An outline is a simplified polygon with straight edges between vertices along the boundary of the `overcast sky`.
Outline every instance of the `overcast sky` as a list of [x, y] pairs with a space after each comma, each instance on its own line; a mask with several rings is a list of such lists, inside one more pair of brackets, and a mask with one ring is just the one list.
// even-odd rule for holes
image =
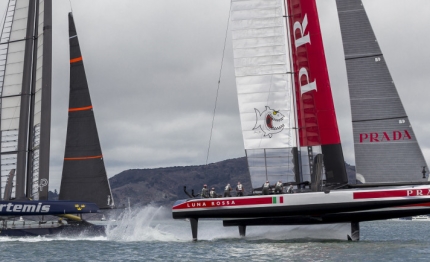
[[[205, 164], [228, 16], [230, 0], [71, 0], [76, 25], [82, 51], [101, 143], [108, 175], [113, 176], [126, 169], [194, 165]], [[366, 9], [389, 68], [426, 159], [430, 159], [430, 123], [429, 119], [430, 57], [429, 48], [430, 0], [363, 0]], [[63, 163], [67, 119], [69, 79], [68, 29], [67, 14], [71, 10], [69, 0], [54, 0], [53, 8], [53, 89], [50, 190], [58, 189]], [[348, 163], [354, 164], [351, 117], [344, 59], [335, 0], [317, 0], [326, 54], [345, 158]], [[227, 42], [209, 160], [213, 162], [244, 156], [244, 152], [236, 94], [230, 32]], [[0, 0], [0, 14], [3, 14], [9, 0]]]

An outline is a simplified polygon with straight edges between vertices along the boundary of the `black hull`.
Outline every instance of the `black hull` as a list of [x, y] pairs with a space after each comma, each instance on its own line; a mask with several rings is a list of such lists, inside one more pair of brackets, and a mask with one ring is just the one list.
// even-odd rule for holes
[[241, 219], [223, 220], [223, 226], [227, 227], [230, 226], [245, 226], [286, 225], [303, 225], [326, 224], [360, 222], [364, 222], [378, 220], [383, 220], [395, 218], [409, 217], [412, 216], [430, 214], [430, 209], [416, 209], [412, 210], [397, 210], [383, 211], [379, 210], [375, 211], [358, 212], [350, 213], [326, 214], [321, 216], [299, 216], [279, 217], [261, 218]]
[[106, 226], [102, 225], [95, 225], [85, 221], [75, 223], [70, 223], [66, 225], [53, 226], [51, 227], [45, 224], [38, 227], [34, 226], [30, 227], [31, 226], [22, 227], [10, 228], [0, 229], [0, 236], [18, 237], [41, 236], [55, 236], [59, 235], [64, 236], [105, 236]]

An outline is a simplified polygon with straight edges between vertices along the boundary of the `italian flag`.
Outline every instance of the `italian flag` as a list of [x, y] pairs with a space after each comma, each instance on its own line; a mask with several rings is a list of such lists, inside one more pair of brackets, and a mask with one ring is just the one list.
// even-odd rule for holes
[[283, 202], [283, 196], [273, 196], [272, 199], [272, 204], [282, 204]]

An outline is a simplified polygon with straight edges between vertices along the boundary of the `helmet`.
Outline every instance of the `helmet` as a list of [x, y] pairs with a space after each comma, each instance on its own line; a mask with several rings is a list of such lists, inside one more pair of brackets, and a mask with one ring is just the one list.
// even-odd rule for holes
[[204, 183], [204, 187], [207, 187], [206, 183], [205, 185]]

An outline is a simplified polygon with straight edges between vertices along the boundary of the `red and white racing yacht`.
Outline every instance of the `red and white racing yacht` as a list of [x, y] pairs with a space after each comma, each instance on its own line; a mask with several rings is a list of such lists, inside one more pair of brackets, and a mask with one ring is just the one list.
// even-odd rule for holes
[[172, 208], [173, 219], [190, 218], [193, 239], [197, 239], [197, 224], [199, 218], [222, 218], [225, 226], [238, 226], [240, 235], [245, 235], [246, 226], [257, 225], [296, 225], [342, 223], [351, 222], [351, 234], [346, 237], [351, 240], [359, 240], [359, 222], [426, 214], [430, 213], [430, 185], [428, 181], [428, 168], [377, 41], [361, 0], [336, 0], [345, 56], [351, 105], [357, 176], [357, 181], [349, 181], [346, 172], [326, 62], [315, 0], [232, 0], [230, 26], [232, 33], [238, 101], [245, 148], [254, 194], [265, 181], [280, 181], [296, 185], [295, 194], [252, 195], [241, 197], [202, 199], [191, 198], [177, 201]]

